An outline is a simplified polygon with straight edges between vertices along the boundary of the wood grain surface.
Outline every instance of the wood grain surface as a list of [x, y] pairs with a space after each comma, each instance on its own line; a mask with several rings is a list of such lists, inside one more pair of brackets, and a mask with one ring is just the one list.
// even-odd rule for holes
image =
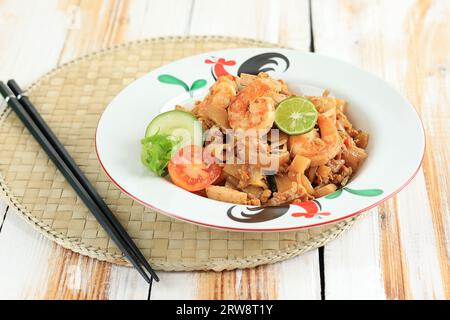
[[0, 80], [14, 78], [25, 86], [53, 67], [81, 55], [127, 41], [157, 36], [214, 34], [247, 37], [274, 42], [303, 51], [311, 50], [352, 63], [383, 78], [405, 96], [420, 114], [426, 131], [427, 145], [423, 166], [413, 181], [395, 197], [374, 209], [350, 230], [321, 250], [315, 250], [284, 262], [252, 269], [220, 272], [160, 272], [161, 281], [148, 286], [135, 270], [84, 257], [51, 243], [15, 214], [14, 210], [0, 202], [0, 298], [9, 299], [363, 299], [450, 299], [450, 125], [450, 21], [450, 2], [445, 0], [382, 0], [378, 1], [366, 0], [249, 0], [243, 1], [177, 0], [93, 1], [71, 0], [64, 1], [46, 0], [41, 1], [3, 0], [0, 4], [0, 67]]

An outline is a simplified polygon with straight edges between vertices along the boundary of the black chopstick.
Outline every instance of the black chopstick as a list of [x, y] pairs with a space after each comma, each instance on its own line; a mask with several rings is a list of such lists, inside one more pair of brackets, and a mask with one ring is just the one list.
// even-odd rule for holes
[[[101, 225], [123, 253], [149, 284], [151, 279], [142, 267], [140, 260], [136, 255], [127, 242], [125, 242], [118, 230], [116, 225], [111, 222], [114, 221], [120, 225], [114, 216], [107, 218], [105, 214], [84, 187], [82, 183], [79, 181], [74, 173], [63, 159], [54, 146], [50, 142], [47, 137], [36, 124], [20, 102], [16, 98], [5, 84], [0, 81], [0, 94], [4, 96], [5, 100], [12, 109], [38, 142], [77, 193], [88, 208], [93, 214]], [[157, 282], [158, 278], [151, 268], [148, 271]]]
[[46, 123], [29, 99], [23, 92], [23, 91], [14, 79], [7, 81], [7, 84], [22, 105], [26, 111], [58, 152], [63, 160], [68, 166], [86, 190], [104, 213], [104, 214], [116, 228], [119, 234], [128, 245], [144, 266], [152, 275], [155, 280], [159, 281], [158, 277], [151, 267], [147, 260], [140, 251], [126, 231], [113, 214], [102, 198], [84, 175], [73, 159], [51, 129]]

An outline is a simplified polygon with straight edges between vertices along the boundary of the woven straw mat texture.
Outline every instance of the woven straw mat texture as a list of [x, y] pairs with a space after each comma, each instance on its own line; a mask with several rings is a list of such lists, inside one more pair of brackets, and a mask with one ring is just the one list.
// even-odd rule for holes
[[[28, 95], [44, 118], [73, 156], [75, 160], [130, 234], [138, 246], [157, 270], [227, 270], [250, 267], [284, 260], [325, 244], [350, 227], [358, 217], [327, 226], [289, 232], [249, 233], [219, 231], [179, 221], [145, 208], [125, 195], [106, 177], [97, 160], [94, 148], [94, 136], [97, 123], [102, 112], [115, 95], [131, 82], [155, 68], [183, 57], [213, 50], [240, 47], [272, 47], [276, 45], [247, 39], [215, 37], [190, 37], [186, 38], [158, 38], [129, 43], [83, 57], [63, 65], [51, 71], [28, 88]], [[64, 247], [85, 255], [118, 264], [130, 265], [100, 226], [14, 113], [7, 107], [0, 117], [0, 148], [1, 196], [22, 216], [46, 236]]]

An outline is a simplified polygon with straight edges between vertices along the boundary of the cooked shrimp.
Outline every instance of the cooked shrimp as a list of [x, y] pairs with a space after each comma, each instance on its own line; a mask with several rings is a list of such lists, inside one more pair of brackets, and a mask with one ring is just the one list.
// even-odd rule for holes
[[265, 83], [262, 79], [256, 79], [244, 88], [240, 92], [228, 108], [228, 118], [231, 128], [236, 129], [257, 129], [267, 132], [272, 128], [275, 117], [275, 103], [273, 99], [264, 95], [268, 93], [271, 89], [269, 85]]
[[307, 96], [306, 98], [312, 102], [316, 108], [319, 113], [323, 113], [328, 111], [331, 109], [335, 109], [342, 110], [345, 106], [346, 102], [343, 100], [331, 97], [330, 97], [329, 97]]
[[310, 159], [311, 161], [311, 167], [322, 165], [326, 164], [329, 160], [334, 158], [339, 152], [342, 145], [342, 141], [339, 135], [336, 127], [332, 120], [321, 114], [318, 116], [318, 124], [321, 136], [319, 139], [317, 131], [313, 130], [305, 134], [300, 135], [290, 136], [289, 140], [291, 156], [301, 155]]
[[201, 110], [210, 106], [226, 109], [229, 105], [232, 99], [236, 96], [237, 92], [237, 85], [231, 76], [220, 76], [210, 89], [209, 93], [205, 98], [198, 106], [199, 110]]
[[247, 86], [252, 83], [256, 80], [260, 80], [270, 87], [270, 91], [271, 90], [277, 93], [278, 93], [282, 91], [288, 91], [287, 87], [284, 81], [272, 79], [266, 72], [261, 72], [257, 75], [242, 73], [238, 79], [237, 80], [240, 86], [243, 87]]

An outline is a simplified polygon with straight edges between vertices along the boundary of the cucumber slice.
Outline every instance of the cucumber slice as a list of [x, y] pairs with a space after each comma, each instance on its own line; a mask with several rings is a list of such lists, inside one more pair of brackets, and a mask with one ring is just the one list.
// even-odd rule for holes
[[157, 133], [170, 135], [176, 138], [181, 137], [181, 142], [178, 147], [180, 148], [186, 145], [192, 144], [202, 146], [203, 144], [203, 129], [201, 123], [190, 113], [178, 110], [174, 110], [166, 112], [160, 114], [153, 119], [147, 127], [145, 137], [151, 136]]

